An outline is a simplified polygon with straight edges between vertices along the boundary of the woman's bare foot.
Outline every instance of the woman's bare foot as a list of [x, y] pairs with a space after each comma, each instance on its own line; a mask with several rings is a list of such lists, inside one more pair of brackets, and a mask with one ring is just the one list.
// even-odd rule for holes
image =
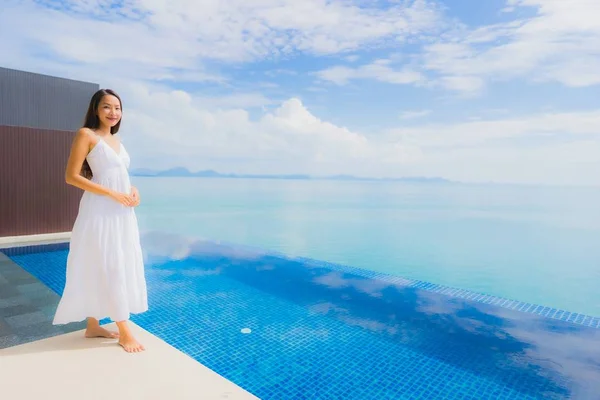
[[119, 336], [118, 332], [113, 332], [101, 327], [98, 320], [94, 318], [88, 318], [87, 327], [85, 334], [85, 338], [118, 338]]
[[101, 327], [97, 327], [91, 328], [88, 327], [86, 330], [85, 335], [86, 338], [119, 338], [119, 334], [117, 332], [113, 332]]
[[126, 321], [121, 321], [116, 323], [119, 328], [120, 335], [118, 344], [122, 346], [125, 351], [129, 353], [135, 353], [140, 352], [145, 350], [144, 346], [137, 341], [133, 336]]
[[121, 337], [118, 342], [123, 348], [126, 352], [131, 353], [140, 352], [145, 350], [144, 346], [138, 342], [135, 338], [131, 336], [126, 336], [128, 337]]

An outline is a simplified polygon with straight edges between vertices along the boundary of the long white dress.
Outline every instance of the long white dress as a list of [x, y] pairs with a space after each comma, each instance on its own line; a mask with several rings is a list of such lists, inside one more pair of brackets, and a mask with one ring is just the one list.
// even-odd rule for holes
[[[100, 320], [106, 318], [116, 321], [128, 320], [131, 313], [141, 313], [148, 309], [146, 284], [143, 257], [140, 242], [137, 218], [133, 207], [125, 206], [108, 197], [85, 191], [80, 202], [78, 214], [72, 230], [69, 254], [67, 260], [66, 283], [63, 294], [56, 311], [53, 324], [57, 325], [80, 321], [90, 317]], [[86, 157], [93, 174], [92, 181], [120, 192], [130, 193], [131, 186], [128, 170], [130, 162], [130, 157], [121, 143], [118, 153], [106, 142], [98, 136], [99, 140]]]

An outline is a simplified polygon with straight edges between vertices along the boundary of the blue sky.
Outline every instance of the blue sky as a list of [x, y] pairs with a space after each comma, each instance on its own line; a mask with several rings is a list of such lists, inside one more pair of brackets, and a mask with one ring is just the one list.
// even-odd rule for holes
[[364, 0], [218, 0], [118, 0], [70, 0], [56, 1], [8, 0], [0, 18], [1, 66], [95, 82], [118, 91], [123, 97], [125, 111], [122, 138], [133, 158], [133, 167], [169, 167], [174, 166], [244, 173], [309, 173], [315, 175], [346, 173], [367, 176], [438, 176], [461, 181], [600, 185], [600, 3], [593, 0], [412, 0], [390, 1]]

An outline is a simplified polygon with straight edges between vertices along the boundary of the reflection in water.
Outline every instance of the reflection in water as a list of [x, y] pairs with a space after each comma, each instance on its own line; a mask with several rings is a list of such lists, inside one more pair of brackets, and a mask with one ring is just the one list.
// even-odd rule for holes
[[[404, 286], [396, 281], [381, 279], [372, 279], [317, 265], [230, 246], [200, 241], [165, 239], [161, 234], [150, 234], [143, 237], [150, 273], [164, 273], [164, 269], [172, 270], [186, 280], [217, 276], [236, 282], [305, 310], [306, 318], [330, 318], [340, 322], [336, 329], [309, 330], [311, 335], [308, 339], [299, 320], [288, 328], [285, 338], [297, 338], [295, 344], [311, 345], [309, 341], [332, 340], [330, 366], [335, 365], [337, 356], [343, 358], [333, 346], [333, 337], [345, 337], [345, 326], [368, 331], [375, 339], [388, 341], [390, 349], [408, 348], [418, 356], [434, 359], [534, 398], [594, 398], [600, 391], [600, 330], [585, 327], [476, 302], [448, 297], [440, 294]], [[370, 352], [369, 343], [362, 340], [363, 351]], [[164, 263], [175, 255], [179, 264]], [[383, 367], [402, 370], [403, 365], [390, 365]], [[449, 375], [447, 379], [464, 379], [457, 375]], [[252, 307], [251, 301], [243, 307]], [[227, 301], [226, 294], [220, 301]]]

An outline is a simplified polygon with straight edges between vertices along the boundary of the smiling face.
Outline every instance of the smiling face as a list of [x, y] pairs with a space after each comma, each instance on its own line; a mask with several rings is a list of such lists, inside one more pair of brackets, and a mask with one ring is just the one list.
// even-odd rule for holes
[[98, 105], [97, 112], [98, 117], [101, 125], [106, 126], [111, 128], [118, 124], [121, 119], [122, 114], [121, 107], [121, 103], [118, 98], [112, 95], [104, 95], [100, 101]]

